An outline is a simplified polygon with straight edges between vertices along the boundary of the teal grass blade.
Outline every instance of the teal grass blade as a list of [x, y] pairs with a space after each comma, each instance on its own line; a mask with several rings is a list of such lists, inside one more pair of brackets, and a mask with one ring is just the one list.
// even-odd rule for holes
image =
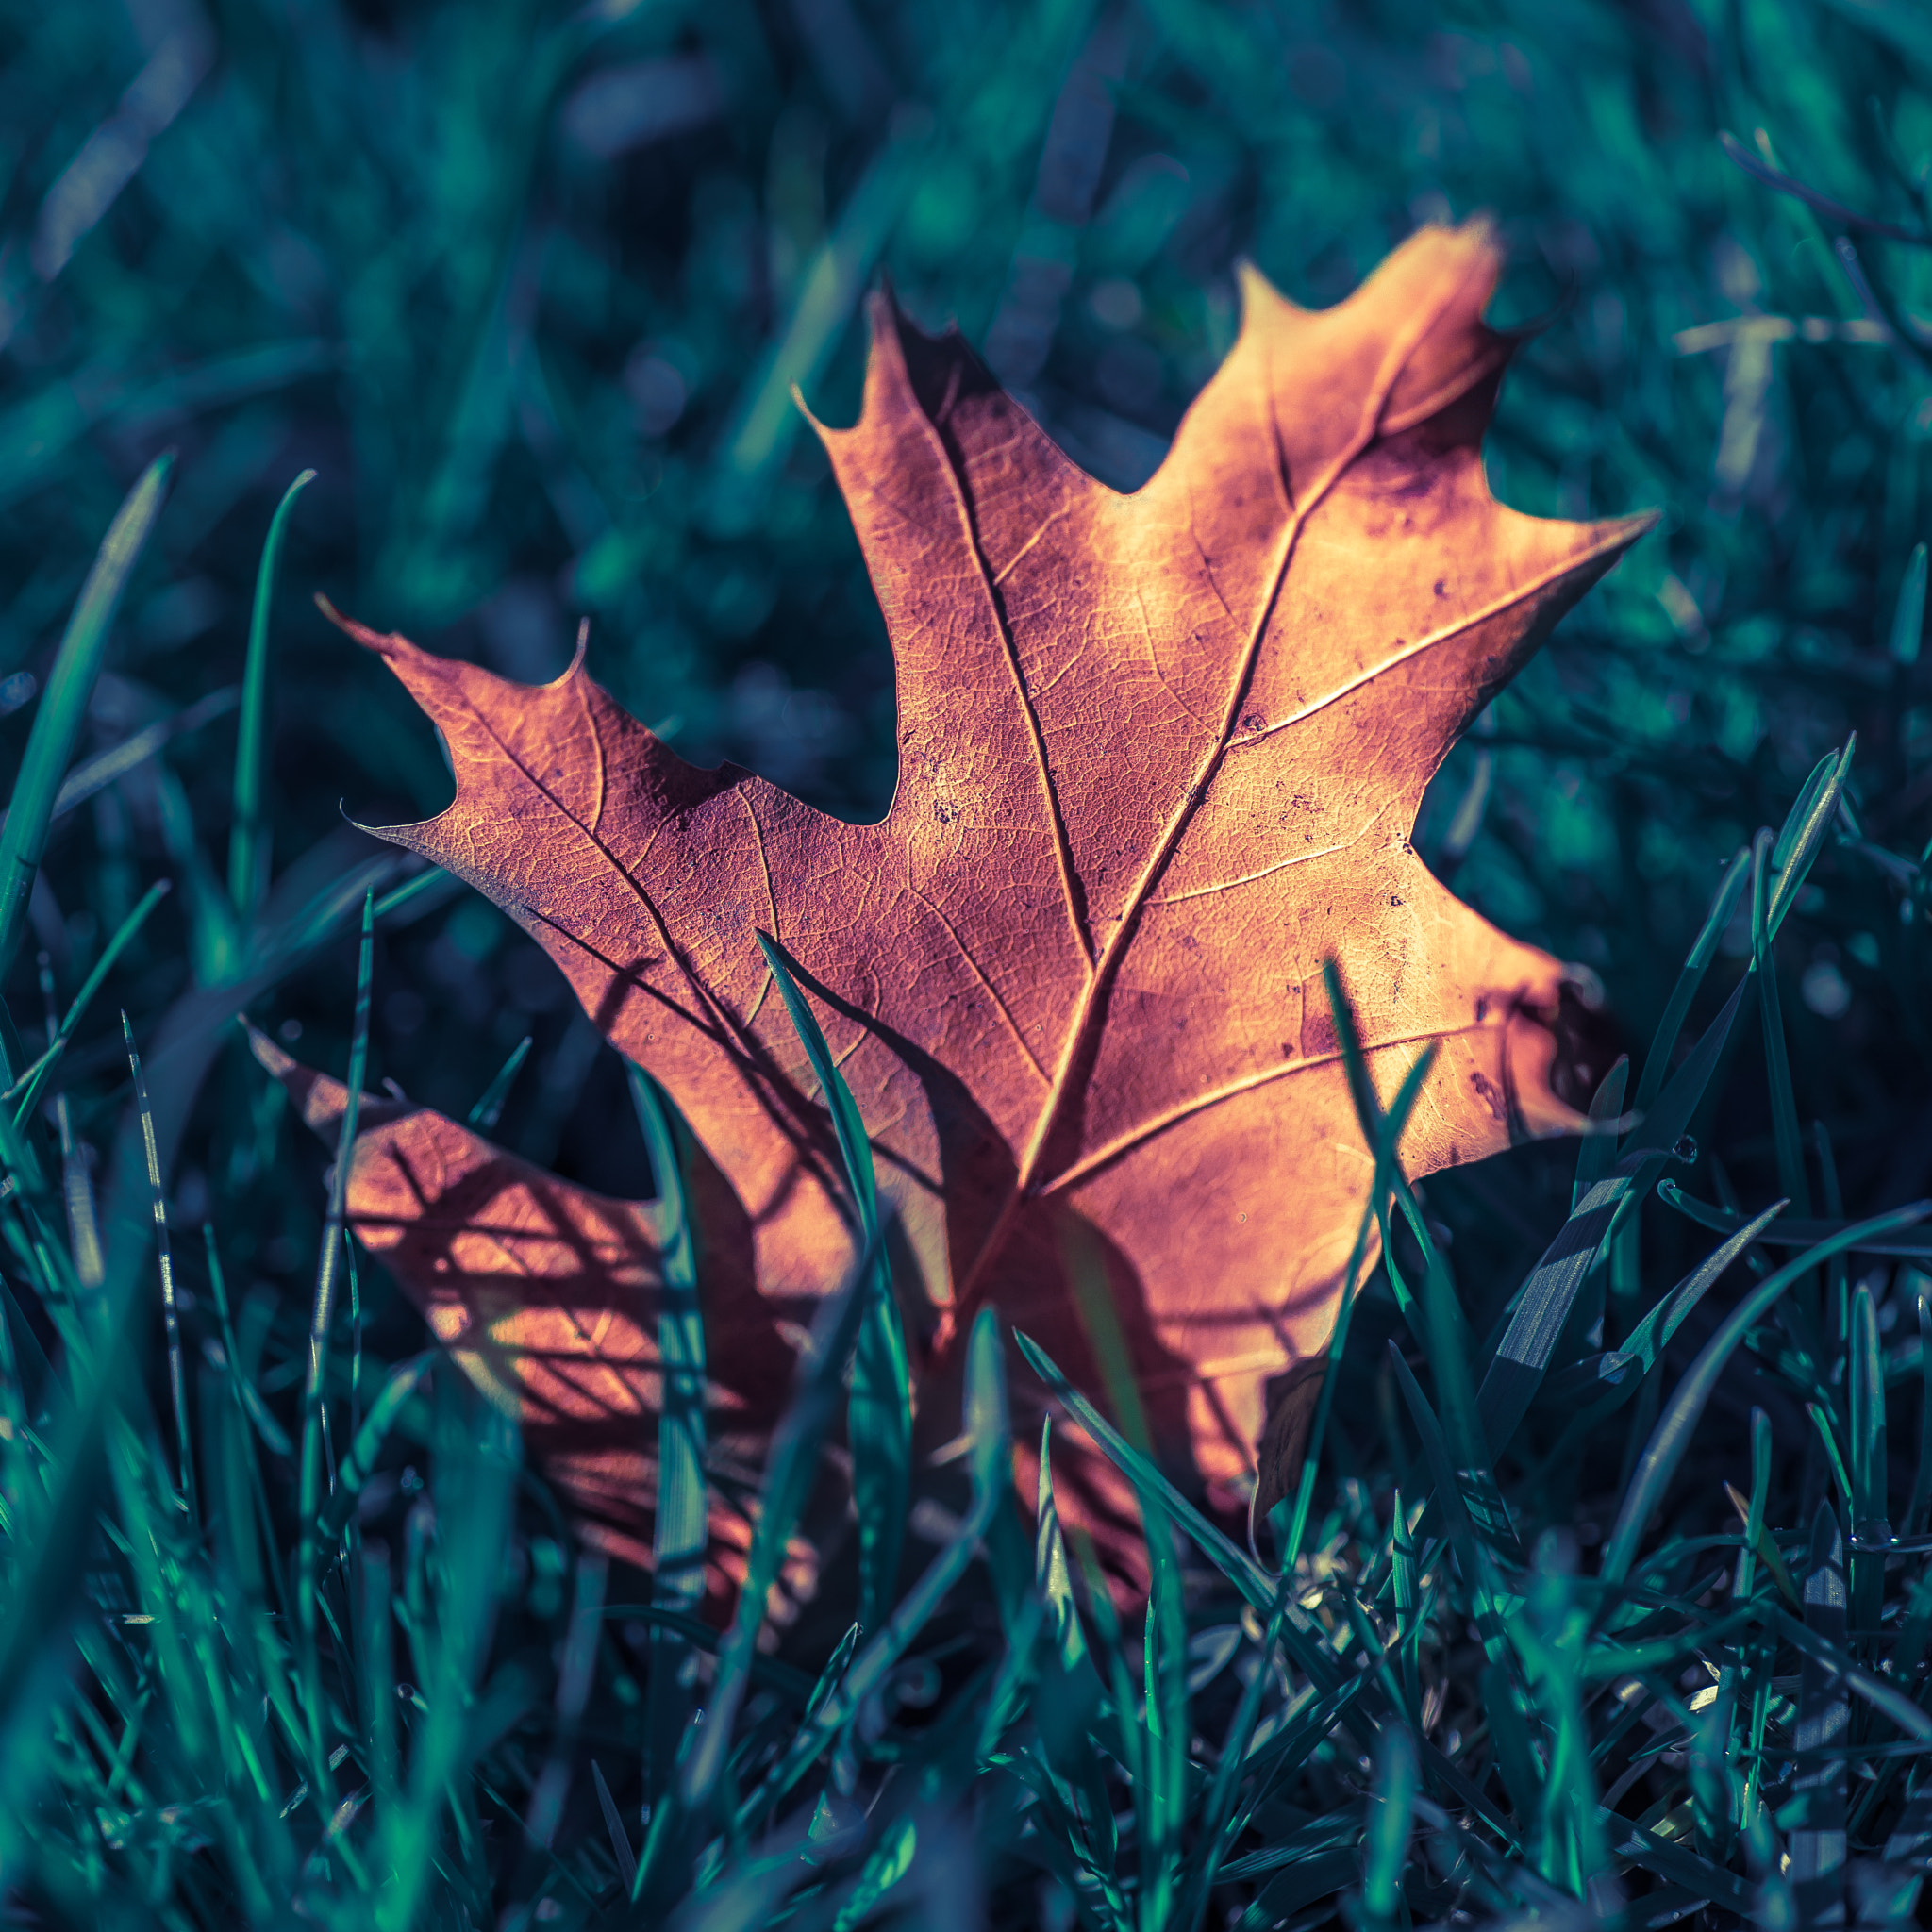
[[[911, 1480], [910, 1382], [903, 1324], [885, 1246], [878, 1242], [865, 1317], [859, 1330], [847, 1415], [860, 1542], [860, 1624], [870, 1629], [882, 1622], [897, 1580]], [[881, 1228], [872, 1151], [861, 1117], [784, 955], [774, 941], [759, 933], [760, 949], [830, 1111], [861, 1241], [874, 1243]]]

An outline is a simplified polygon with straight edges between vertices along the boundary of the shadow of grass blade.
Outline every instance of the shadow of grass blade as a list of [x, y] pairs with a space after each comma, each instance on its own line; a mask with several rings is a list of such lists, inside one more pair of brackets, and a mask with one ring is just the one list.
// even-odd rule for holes
[[1123, 1436], [1143, 1457], [1152, 1458], [1152, 1438], [1131, 1355], [1114, 1301], [1101, 1245], [1087, 1224], [1069, 1217], [1058, 1232], [1058, 1245], [1081, 1332], [1092, 1355], [1105, 1396], [1117, 1416]]
[[[860, 1623], [872, 1628], [883, 1619], [896, 1585], [911, 1484], [910, 1380], [903, 1325], [884, 1245], [877, 1251], [855, 1357], [848, 1421], [860, 1543]], [[873, 1241], [879, 1228], [876, 1185], [871, 1146], [862, 1119], [782, 950], [775, 941], [760, 931], [758, 944], [831, 1113], [862, 1241]]]
[[160, 510], [174, 458], [171, 452], [156, 458], [126, 496], [104, 539], [76, 603], [49, 675], [0, 834], [0, 977], [4, 975], [16, 955], [55, 804], [99, 674], [123, 596]]
[[314, 469], [304, 469], [290, 485], [273, 514], [261, 553], [253, 599], [233, 784], [233, 816], [228, 857], [228, 893], [237, 925], [246, 933], [266, 890], [271, 858], [268, 830], [262, 816], [262, 783], [267, 724], [270, 625], [277, 566], [287, 525], [298, 495], [316, 475]]

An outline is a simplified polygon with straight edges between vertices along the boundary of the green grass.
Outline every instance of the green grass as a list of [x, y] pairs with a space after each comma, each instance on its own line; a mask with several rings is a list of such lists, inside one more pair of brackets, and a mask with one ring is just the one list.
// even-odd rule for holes
[[[1932, 673], [1922, 646], [1932, 457], [1932, 35], [1912, 0], [839, 0], [108, 3], [0, 8], [0, 1891], [12, 1923], [88, 1926], [1136, 1927], [1572, 1920], [1905, 1923], [1932, 1839], [1932, 1237], [1909, 1210], [1932, 1191]], [[1128, 1401], [1110, 1419], [1063, 1386], [1054, 1423], [1102, 1441], [1141, 1495], [1153, 1591], [1124, 1619], [1041, 1491], [1010, 1493], [1007, 1387], [1058, 1374], [1021, 1334], [976, 1331], [954, 1459], [894, 1487], [902, 1359], [876, 1241], [824, 1311], [767, 1468], [749, 1591], [724, 1632], [695, 1622], [705, 1477], [703, 1257], [668, 1240], [657, 1578], [584, 1555], [517, 1444], [341, 1225], [325, 1169], [235, 1034], [243, 1009], [317, 1065], [359, 1065], [590, 1186], [680, 1207], [684, 1125], [598, 1042], [546, 961], [498, 913], [344, 825], [426, 815], [447, 800], [445, 766], [405, 697], [313, 612], [310, 596], [533, 680], [556, 674], [587, 616], [593, 672], [694, 759], [734, 755], [836, 811], [876, 812], [893, 782], [890, 657], [843, 510], [789, 395], [849, 421], [863, 358], [858, 300], [882, 272], [920, 320], [957, 318], [1076, 458], [1122, 487], [1140, 480], [1231, 339], [1240, 256], [1305, 302], [1339, 297], [1417, 220], [1493, 208], [1512, 253], [1498, 316], [1547, 324], [1521, 351], [1489, 450], [1497, 492], [1532, 512], [1666, 516], [1448, 761], [1417, 842], [1474, 905], [1596, 975], [1600, 1135], [1411, 1183], [1390, 1158], [1400, 1122], [1357, 1084], [1386, 1257], [1356, 1288], [1307, 1474], [1254, 1555], [1198, 1517], [1184, 1476], [1140, 1457]], [[858, 1557], [805, 1587], [791, 1535], [823, 1457], [865, 1441]]]

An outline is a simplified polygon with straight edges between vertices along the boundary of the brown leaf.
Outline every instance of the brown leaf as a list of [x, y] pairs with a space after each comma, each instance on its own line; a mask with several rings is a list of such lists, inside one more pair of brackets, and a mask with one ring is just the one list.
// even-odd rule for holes
[[[929, 1380], [988, 1297], [1091, 1389], [1102, 1386], [1069, 1275], [1069, 1228], [1100, 1252], [1156, 1444], [1230, 1504], [1256, 1470], [1272, 1379], [1324, 1349], [1370, 1172], [1321, 984], [1324, 957], [1336, 956], [1384, 1098], [1430, 1043], [1439, 1053], [1401, 1150], [1417, 1174], [1576, 1122], [1551, 1086], [1561, 966], [1494, 929], [1435, 881], [1408, 842], [1424, 787], [1459, 732], [1649, 521], [1577, 524], [1524, 517], [1490, 496], [1479, 449], [1510, 342], [1481, 321], [1500, 259], [1485, 227], [1423, 230], [1337, 308], [1304, 312], [1247, 271], [1242, 333], [1146, 487], [1125, 497], [1085, 475], [952, 336], [928, 340], [880, 297], [860, 422], [822, 432], [888, 620], [897, 662], [899, 789], [881, 823], [840, 823], [741, 768], [693, 769], [617, 707], [581, 668], [533, 690], [360, 628], [443, 732], [458, 790], [441, 816], [384, 831], [493, 897], [549, 950], [608, 1040], [667, 1086], [743, 1208], [747, 1275], [767, 1297], [823, 1292], [852, 1252], [828, 1121], [753, 936], [773, 933], [796, 965], [873, 1136], [881, 1184], [906, 1235], [899, 1279], [930, 1311], [922, 1341]], [[1271, 1463], [1299, 1456], [1275, 1429]]]
[[[387, 1265], [460, 1366], [485, 1393], [520, 1418], [529, 1448], [575, 1512], [587, 1539], [614, 1557], [648, 1568], [655, 1490], [655, 1421], [662, 1395], [656, 1331], [660, 1274], [656, 1204], [610, 1200], [543, 1173], [428, 1108], [364, 1095], [344, 1211], [361, 1243]], [[709, 1323], [708, 1427], [717, 1465], [741, 1471], [737, 1484], [714, 1482], [709, 1596], [721, 1604], [742, 1578], [750, 1498], [770, 1422], [789, 1391], [795, 1356], [780, 1331], [784, 1304], [758, 1294], [726, 1239], [707, 1276]], [[261, 1034], [250, 1029], [257, 1058], [288, 1088], [304, 1120], [330, 1147], [337, 1143], [347, 1091], [342, 1084], [301, 1066]], [[737, 1211], [724, 1180], [702, 1159], [690, 1178], [695, 1221], [713, 1238]]]

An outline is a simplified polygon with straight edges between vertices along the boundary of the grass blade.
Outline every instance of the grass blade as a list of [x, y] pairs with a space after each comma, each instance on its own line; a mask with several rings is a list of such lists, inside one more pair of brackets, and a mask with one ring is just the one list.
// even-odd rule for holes
[[1607, 1543], [1600, 1574], [1608, 1581], [1622, 1581], [1628, 1574], [1640, 1541], [1679, 1463], [1720, 1374], [1746, 1332], [1793, 1282], [1832, 1254], [1855, 1247], [1861, 1235], [1912, 1224], [1932, 1212], [1932, 1202], [1919, 1202], [1859, 1224], [1807, 1251], [1759, 1283], [1728, 1315], [1679, 1383], [1638, 1465]]
[[388, 1437], [436, 1359], [435, 1351], [426, 1351], [394, 1367], [386, 1378], [342, 1461], [333, 1491], [324, 1514], [322, 1532], [326, 1539], [340, 1538], [355, 1511], [361, 1491]]
[[[896, 1585], [911, 1482], [911, 1425], [909, 1374], [903, 1326], [887, 1256], [882, 1244], [876, 1251], [867, 1307], [855, 1356], [848, 1423], [860, 1540], [860, 1624], [870, 1629], [881, 1623]], [[761, 931], [758, 941], [832, 1116], [862, 1241], [871, 1242], [880, 1227], [872, 1150], [859, 1112], [780, 947]]]
[[[1343, 996], [1335, 961], [1324, 961], [1324, 987], [1341, 1047], [1359, 1125], [1374, 1157], [1375, 1166], [1359, 1229], [1349, 1260], [1326, 1352], [1328, 1361], [1343, 1357], [1365, 1266], [1371, 1265], [1372, 1240], [1378, 1235], [1385, 1254], [1389, 1245], [1388, 1195], [1393, 1183], [1414, 1225], [1422, 1226], [1409, 1191], [1403, 1183], [1397, 1155], [1400, 1139], [1437, 1058], [1433, 1044], [1424, 1051], [1406, 1074], [1386, 1115], [1380, 1108], [1369, 1080], [1352, 1014]], [[1280, 1556], [1283, 1570], [1291, 1569], [1299, 1557], [1339, 1378], [1324, 1370], [1307, 1438], [1301, 1448], [1301, 1469]], [[1250, 1544], [1255, 1545], [1255, 1521], [1272, 1510], [1271, 1491], [1284, 1480], [1288, 1471], [1271, 1467], [1265, 1464], [1250, 1506]], [[1405, 1286], [1391, 1265], [1388, 1274], [1402, 1297]], [[1424, 1231], [1421, 1237], [1425, 1257], [1434, 1254]]]
[[1619, 1220], [1647, 1188], [1690, 1124], [1716, 1068], [1745, 992], [1740, 982], [1656, 1104], [1633, 1130], [1612, 1173], [1583, 1196], [1520, 1291], [1507, 1324], [1485, 1373], [1475, 1400], [1491, 1451], [1499, 1455], [1514, 1434], [1537, 1391], [1576, 1296]]
[[1890, 654], [1895, 663], [1908, 666], [1916, 662], [1920, 652], [1925, 608], [1927, 583], [1927, 548], [1924, 542], [1915, 543], [1902, 579], [1889, 641]]
[[[1208, 1557], [1257, 1610], [1267, 1611], [1274, 1599], [1275, 1580], [1188, 1501], [1155, 1465], [1131, 1446], [1030, 1338], [1016, 1329], [1013, 1338], [1024, 1357], [1098, 1447], [1141, 1493], [1154, 1495], [1163, 1511], [1185, 1530]], [[1332, 1689], [1338, 1676], [1318, 1645], [1296, 1624], [1291, 1614], [1283, 1626], [1282, 1641], [1303, 1671], [1323, 1690]], [[1370, 1727], [1353, 1711], [1344, 1721], [1365, 1743], [1371, 1736]], [[1104, 1585], [1092, 1602], [1096, 1617], [1108, 1613]]]
[[1447, 1441], [1440, 1421], [1393, 1339], [1389, 1342], [1389, 1357], [1418, 1434], [1450, 1540], [1472, 1591], [1481, 1589], [1488, 1570], [1479, 1554], [1474, 1525], [1468, 1510], [1463, 1483], [1457, 1481]]
[[172, 882], [163, 878], [151, 887], [116, 930], [76, 994], [45, 1051], [0, 1098], [18, 1098], [14, 1112], [15, 1123], [24, 1130], [32, 1115], [37, 1097], [54, 1070], [94, 997], [125, 950], [143, 925], [152, 911], [172, 889]]
[[1757, 980], [1779, 1186], [1803, 1217], [1811, 1213], [1808, 1180], [1803, 1153], [1775, 973], [1770, 953], [1774, 928], [1771, 922], [1772, 888], [1768, 862], [1773, 851], [1770, 832], [1761, 830], [1754, 844], [1752, 932], [1754, 971]]
[[155, 459], [128, 493], [111, 524], [82, 589], [50, 672], [0, 835], [0, 979], [10, 966], [18, 947], [54, 807], [96, 682], [122, 598], [161, 508], [174, 458], [172, 451]]
[[1051, 1415], [1042, 1415], [1037, 1491], [1036, 1530], [1036, 1585], [1047, 1607], [1049, 1622], [1063, 1670], [1074, 1671], [1087, 1651], [1072, 1587], [1066, 1551], [1054, 1497], [1051, 1468]]
[[317, 1269], [306, 1362], [300, 1474], [297, 1610], [309, 1752], [308, 1775], [319, 1803], [333, 1791], [322, 1737], [322, 1694], [317, 1649], [319, 1535], [321, 1525], [325, 1373], [342, 1246], [346, 1239], [346, 1198], [359, 1121], [359, 1108], [366, 1074], [373, 963], [374, 893], [365, 890], [355, 1010], [346, 1092]]
[[621, 1881], [627, 1891], [635, 1879], [637, 1861], [621, 1817], [600, 1767], [593, 1757], [591, 1761], [592, 1779], [599, 1807], [611, 1844], [613, 1857], [617, 1863]]
[[803, 1724], [774, 1773], [740, 1810], [737, 1824], [741, 1832], [780, 1801], [828, 1741], [851, 1720], [878, 1688], [967, 1568], [995, 1512], [1008, 1497], [1011, 1462], [1009, 1414], [998, 1320], [991, 1308], [981, 1308], [969, 1338], [962, 1424], [972, 1441], [973, 1505], [957, 1531]]
[[1920, 1402], [1919, 1453], [1903, 1533], [1912, 1537], [1925, 1532], [1928, 1506], [1932, 1506], [1932, 1284], [1922, 1277], [1914, 1298], [1917, 1330], [1920, 1341], [1921, 1395]]
[[1360, 1902], [1362, 1932], [1392, 1932], [1403, 1924], [1403, 1876], [1407, 1865], [1419, 1780], [1414, 1742], [1406, 1727], [1392, 1724], [1383, 1728], [1376, 1756], [1375, 1783], [1369, 1799]]
[[[1838, 1755], [1802, 1763], [1792, 1786], [1803, 1814], [1789, 1835], [1790, 1874], [1802, 1927], [1843, 1924], [1846, 1784], [1846, 1758]], [[1821, 1503], [1814, 1517], [1804, 1590], [1806, 1629], [1829, 1643], [1841, 1646], [1847, 1626], [1843, 1543], [1838, 1522], [1827, 1505]], [[1800, 1752], [1824, 1752], [1850, 1742], [1849, 1697], [1843, 1679], [1824, 1657], [1807, 1652], [1802, 1663], [1794, 1741]]]
[[[375, 916], [378, 921], [388, 920], [396, 912], [410, 908], [411, 920], [431, 909], [444, 898], [456, 894], [463, 883], [442, 868], [430, 866], [386, 893], [375, 902]], [[408, 921], [396, 922], [407, 925]]]
[[1771, 869], [1775, 872], [1785, 869], [1798, 845], [1806, 819], [1836, 771], [1840, 754], [1835, 750], [1825, 754], [1817, 761], [1798, 793], [1780, 829], [1771, 853]]
[[[1240, 1780], [1244, 1771], [1270, 1673], [1268, 1668], [1277, 1649], [1293, 1583], [1291, 1574], [1285, 1572], [1263, 1631], [1257, 1666], [1248, 1683], [1224, 1742], [1199, 1821], [1196, 1848], [1188, 1880], [1174, 1917], [1183, 1928], [1200, 1925], [1221, 1865], [1237, 1834], [1229, 1831]], [[1383, 1736], [1407, 1735], [1392, 1724], [1385, 1728]]]
[[1885, 1844], [1882, 1878], [1890, 1883], [1883, 1889], [1874, 1884], [1860, 1902], [1860, 1924], [1875, 1923], [1892, 1927], [1912, 1924], [1928, 1864], [1932, 1862], [1932, 1780], [1925, 1780], [1914, 1792]]
[[1599, 1085], [1587, 1111], [1591, 1128], [1580, 1138], [1576, 1178], [1573, 1186], [1573, 1209], [1595, 1185], [1609, 1175], [1616, 1162], [1619, 1126], [1629, 1073], [1628, 1056], [1621, 1056]]
[[221, 1332], [224, 1359], [231, 1389], [239, 1407], [262, 1441], [276, 1455], [292, 1456], [294, 1446], [245, 1373], [233, 1324], [223, 1269], [212, 1225], [204, 1223], [203, 1232], [208, 1275]]
[[75, 765], [63, 779], [50, 817], [55, 822], [142, 764], [175, 740], [194, 731], [236, 707], [240, 693], [234, 686], [217, 691], [180, 711], [142, 729], [121, 742]]
[[262, 778], [266, 738], [270, 623], [276, 570], [288, 523], [298, 496], [317, 473], [305, 468], [290, 485], [273, 514], [258, 565], [252, 609], [233, 785], [233, 817], [228, 858], [228, 892], [236, 922], [245, 931], [250, 925], [266, 891], [271, 857], [268, 831], [262, 818]]
[[1264, 1613], [1272, 1607], [1275, 1587], [1268, 1573], [1190, 1504], [1149, 1459], [1132, 1446], [1074, 1385], [1030, 1337], [1015, 1329], [1014, 1340], [1027, 1361], [1099, 1447], [1138, 1490], [1153, 1493], [1252, 1605]]
[[177, 1304], [166, 1201], [147, 1089], [130, 1022], [124, 1010], [121, 1016], [142, 1139], [157, 1241], [171, 1393], [176, 1435], [180, 1504], [192, 1523], [199, 1521]]
[[[526, 1035], [512, 1051], [466, 1117], [466, 1124], [481, 1132], [488, 1133], [494, 1129], [500, 1118], [509, 1091], [532, 1047], [534, 1036]], [[376, 909], [379, 917], [381, 907], [379, 903]]]
[[[658, 1429], [658, 1493], [653, 1533], [653, 1602], [672, 1610], [692, 1611], [704, 1596], [708, 1526], [706, 1407], [706, 1344], [694, 1236], [678, 1130], [668, 1097], [644, 1070], [627, 1063], [626, 1076], [658, 1187], [660, 1271], [658, 1336], [662, 1392]], [[680, 1679], [688, 1649], [663, 1625], [652, 1629], [645, 1742], [648, 1799], [654, 1803], [668, 1782], [679, 1740], [688, 1723], [691, 1698]]]
[[628, 1069], [635, 1108], [643, 1129], [658, 1192], [661, 1273], [658, 1344], [665, 1383], [659, 1428], [659, 1490], [654, 1549], [657, 1600], [673, 1609], [695, 1604], [703, 1596], [702, 1560], [706, 1539], [706, 1341], [699, 1295], [695, 1239], [676, 1131], [668, 1098], [646, 1073], [634, 1067]]
[[1772, 865], [1775, 874], [1764, 918], [1767, 940], [1774, 939], [1807, 875], [1840, 806], [1857, 748], [1857, 733], [1853, 733], [1833, 767], [1823, 759], [1788, 816], [1772, 853]]
[[[1764, 1226], [1755, 1239], [1763, 1246], [1809, 1247], [1835, 1235], [1850, 1224], [1842, 1220], [1805, 1219], [1781, 1215], [1774, 1224]], [[1674, 1182], [1663, 1181], [1657, 1190], [1659, 1198], [1699, 1225], [1729, 1236], [1743, 1224], [1735, 1210], [1703, 1202], [1684, 1192]], [[1932, 1230], [1917, 1234], [1909, 1228], [1887, 1234], [1867, 1236], [1858, 1252], [1919, 1257], [1932, 1255]]]
[[399, 1758], [396, 1731], [396, 1700], [391, 1627], [392, 1618], [390, 1557], [386, 1544], [370, 1541], [357, 1553], [362, 1589], [358, 1651], [370, 1780], [380, 1816], [389, 1817], [396, 1803], [399, 1785]]
[[[874, 1243], [867, 1243], [844, 1287], [821, 1308], [813, 1324], [809, 1348], [802, 1353], [794, 1393], [774, 1432], [761, 1488], [761, 1501], [735, 1616], [719, 1653], [719, 1668], [704, 1724], [685, 1759], [679, 1779], [678, 1801], [688, 1813], [708, 1806], [724, 1765], [726, 1748], [746, 1687], [772, 1582], [776, 1578], [786, 1544], [817, 1474], [818, 1457], [865, 1308], [865, 1295], [876, 1260]], [[649, 1850], [640, 1865], [641, 1882], [649, 1876]]]
[[435, 1861], [443, 1813], [450, 1812], [458, 1831], [475, 1834], [474, 1808], [457, 1791], [467, 1755], [475, 1684], [489, 1642], [508, 1549], [518, 1452], [513, 1422], [453, 1374], [435, 1377], [438, 1404], [432, 1445], [432, 1490], [437, 1561], [425, 1563], [420, 1545], [408, 1563], [416, 1577], [406, 1580], [406, 1601], [414, 1589], [410, 1630], [421, 1679], [423, 1720], [412, 1727], [407, 1790], [378, 1834], [376, 1863], [386, 1875], [374, 1912], [376, 1932], [408, 1932], [420, 1923], [420, 1902]]
[[1751, 874], [1750, 849], [1744, 846], [1736, 853], [1723, 878], [1670, 997], [1643, 1062], [1643, 1072], [1631, 1106], [1641, 1117], [1648, 1114], [1670, 1072], [1672, 1053], [1692, 1003]]
[[1724, 1272], [1735, 1263], [1780, 1213], [1786, 1204], [1780, 1200], [1735, 1232], [1667, 1294], [1663, 1296], [1614, 1353], [1623, 1362], [1639, 1364], [1645, 1374], [1655, 1367], [1674, 1333]]
[[[1849, 1341], [1849, 1470], [1852, 1504], [1852, 1534], [1857, 1540], [1882, 1542], [1890, 1540], [1887, 1495], [1888, 1456], [1884, 1365], [1875, 1303], [1869, 1288], [1861, 1285], [1852, 1299]], [[1880, 1624], [1886, 1557], [1881, 1554], [1854, 1552], [1851, 1562], [1851, 1627], [1862, 1633], [1876, 1633]]]
[[[1358, 1121], [1377, 1156], [1377, 1181], [1391, 1184], [1423, 1255], [1424, 1274], [1418, 1335], [1428, 1359], [1437, 1391], [1445, 1437], [1456, 1457], [1458, 1472], [1488, 1474], [1491, 1457], [1476, 1415], [1475, 1391], [1470, 1370], [1471, 1349], [1467, 1327], [1447, 1270], [1395, 1159], [1395, 1141], [1401, 1125], [1385, 1120], [1375, 1097], [1352, 1010], [1343, 992], [1336, 961], [1330, 957], [1324, 964], [1324, 987]], [[1399, 1099], [1411, 1107], [1426, 1069], [1426, 1056], [1412, 1069]], [[1384, 1267], [1393, 1282], [1401, 1280], [1383, 1221]]]

